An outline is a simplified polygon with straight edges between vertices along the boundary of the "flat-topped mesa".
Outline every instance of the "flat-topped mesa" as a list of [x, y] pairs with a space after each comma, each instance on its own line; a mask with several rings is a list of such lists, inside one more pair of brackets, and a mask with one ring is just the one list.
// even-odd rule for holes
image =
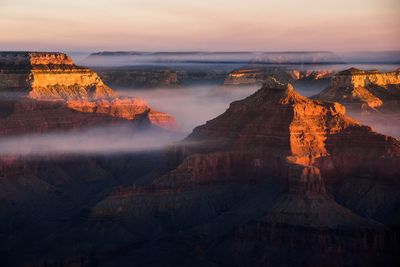
[[400, 72], [399, 70], [388, 72], [380, 72], [377, 70], [361, 70], [354, 68], [349, 69], [338, 73], [332, 78], [332, 87], [345, 88], [351, 87], [354, 88], [358, 87], [379, 86], [387, 87], [389, 85], [400, 84]]
[[321, 81], [330, 78], [333, 74], [333, 70], [309, 70], [289, 69], [269, 68], [265, 69], [261, 68], [252, 68], [248, 69], [243, 69], [235, 70], [229, 73], [225, 79], [224, 82], [225, 85], [244, 85], [261, 84], [269, 77], [274, 77], [281, 81], [286, 82], [292, 83], [298, 81]]
[[163, 182], [172, 181], [187, 182], [188, 177], [192, 180], [225, 179], [222, 177], [244, 177], [253, 175], [270, 176], [281, 176], [287, 169], [287, 163], [320, 168], [323, 178], [338, 179], [347, 175], [376, 175], [391, 179], [400, 173], [398, 166], [400, 158], [400, 144], [396, 139], [373, 132], [370, 127], [361, 125], [345, 115], [345, 109], [342, 104], [312, 100], [298, 94], [290, 84], [281, 84], [273, 78], [269, 78], [261, 89], [247, 98], [232, 103], [226, 112], [205, 124], [194, 129], [182, 145], [182, 149], [177, 149], [183, 159], [176, 169], [166, 176]]
[[87, 68], [80, 67], [75, 65], [70, 57], [62, 53], [32, 52], [0, 52], [0, 79], [2, 82], [0, 85], [0, 91], [17, 92], [37, 100], [60, 100], [83, 99], [98, 99], [118, 96], [109, 87], [104, 84], [96, 73]]
[[331, 80], [331, 86], [312, 98], [340, 102], [351, 108], [360, 109], [364, 111], [373, 110], [380, 110], [398, 108], [398, 104], [400, 103], [400, 72], [399, 70], [388, 72], [380, 72], [376, 70], [365, 71], [353, 68], [337, 73]]
[[[76, 66], [70, 57], [62, 53], [30, 52], [0, 52], [0, 92], [13, 96], [16, 92], [18, 96], [17, 101], [27, 102], [16, 105], [14, 110], [8, 110], [7, 113], [13, 113], [18, 119], [20, 127], [15, 127], [11, 114], [10, 125], [6, 119], [0, 123], [5, 132], [9, 132], [9, 126], [17, 132], [25, 132], [27, 123], [21, 121], [23, 114], [33, 107], [35, 110], [46, 109], [50, 106], [62, 114], [62, 109], [70, 109], [84, 113], [90, 113], [94, 116], [108, 116], [125, 120], [145, 119], [152, 124], [170, 129], [177, 129], [176, 122], [172, 116], [151, 109], [144, 100], [135, 98], [122, 98], [104, 83], [97, 74], [88, 68]], [[76, 124], [80, 125], [84, 122], [78, 121], [83, 116], [72, 117], [70, 128]], [[50, 113], [43, 117], [43, 126], [49, 121], [54, 121]], [[45, 104], [46, 101], [61, 102], [57, 105]], [[69, 112], [65, 112], [66, 116], [72, 116]], [[36, 99], [39, 103], [31, 103]]]

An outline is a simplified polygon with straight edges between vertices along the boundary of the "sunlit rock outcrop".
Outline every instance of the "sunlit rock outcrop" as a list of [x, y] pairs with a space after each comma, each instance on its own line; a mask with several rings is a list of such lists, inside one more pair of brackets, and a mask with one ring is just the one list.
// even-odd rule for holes
[[[54, 112], [44, 112], [38, 119], [31, 118], [30, 121], [39, 119], [46, 128], [56, 128], [61, 124], [68, 128], [73, 128], [77, 125], [82, 126], [86, 122], [102, 120], [98, 118], [100, 114], [105, 121], [116, 119], [126, 120], [145, 119], [151, 124], [170, 129], [176, 129], [176, 122], [170, 115], [156, 111], [149, 107], [144, 100], [133, 98], [120, 98], [112, 89], [105, 85], [98, 75], [90, 69], [76, 66], [70, 57], [61, 53], [29, 52], [0, 52], [0, 91], [2, 99], [2, 115], [0, 119], [0, 132], [18, 132], [18, 127], [25, 133], [27, 123], [30, 124], [27, 118], [34, 114], [31, 110], [40, 111], [42, 106], [45, 111], [50, 107]], [[55, 122], [54, 111], [56, 108], [58, 118], [65, 121], [51, 126]], [[78, 111], [86, 114], [87, 119], [82, 120], [84, 116], [75, 112], [76, 116], [70, 111]], [[63, 119], [62, 113], [66, 115]]]
[[313, 97], [313, 98], [318, 99], [339, 102], [353, 109], [359, 109], [362, 111], [368, 111], [379, 110], [383, 111], [388, 110], [398, 110], [398, 106], [400, 102], [400, 71], [383, 72], [379, 72], [375, 70], [371, 71], [365, 71], [354, 68], [350, 68], [350, 69], [337, 73], [332, 79], [330, 87]]
[[[143, 232], [159, 233], [176, 232], [162, 249], [178, 258], [183, 257], [168, 249], [171, 244], [186, 243], [182, 251], [202, 252], [201, 259], [216, 262], [221, 266], [297, 266], [302, 264], [308, 266], [341, 266], [346, 263], [373, 267], [376, 263], [388, 263], [396, 256], [390, 251], [392, 247], [399, 247], [395, 240], [397, 232], [389, 230], [390, 224], [399, 225], [399, 216], [393, 217], [400, 200], [396, 193], [400, 185], [397, 178], [400, 174], [400, 143], [396, 139], [376, 133], [346, 116], [345, 108], [341, 104], [311, 100], [298, 94], [290, 84], [284, 84], [271, 77], [260, 90], [245, 99], [232, 103], [225, 113], [197, 128], [180, 144], [171, 148], [166, 155], [164, 167], [146, 183], [116, 190], [92, 209], [89, 220], [108, 223], [119, 221]], [[153, 248], [149, 242], [149, 254], [159, 253], [160, 245]], [[284, 256], [294, 252], [301, 256], [293, 258]], [[385, 191], [386, 198], [381, 197], [380, 191]], [[146, 242], [142, 239], [138, 237], [135, 242]], [[352, 251], [351, 259], [346, 253]]]
[[261, 84], [269, 77], [274, 77], [282, 82], [287, 82], [292, 83], [296, 81], [316, 81], [324, 79], [329, 78], [333, 75], [333, 70], [309, 70], [287, 69], [271, 68], [269, 69], [253, 68], [251, 69], [242, 69], [233, 71], [229, 73], [225, 79], [224, 84], [227, 85], [244, 85]]
[[[260, 90], [246, 99], [232, 103], [230, 107], [225, 113], [201, 126], [197, 127], [186, 140], [190, 142], [200, 142], [198, 154], [195, 146], [185, 147], [185, 154], [192, 150], [193, 156], [188, 157], [185, 164], [190, 164], [193, 173], [188, 175], [193, 179], [199, 175], [202, 179], [208, 175], [206, 170], [214, 170], [209, 164], [218, 164], [218, 170], [223, 170], [225, 164], [231, 164], [229, 176], [236, 171], [250, 168], [263, 169], [275, 175], [282, 172], [283, 165], [286, 161], [307, 166], [311, 165], [320, 168], [323, 176], [335, 178], [358, 173], [379, 172], [380, 178], [394, 179], [399, 171], [397, 165], [400, 151], [399, 142], [392, 138], [373, 132], [370, 127], [361, 125], [345, 115], [345, 107], [338, 103], [323, 102], [309, 99], [298, 94], [290, 84], [281, 84], [273, 78], [269, 78]], [[228, 159], [218, 163], [210, 159], [210, 154], [203, 154], [208, 150], [225, 154]], [[229, 158], [231, 154], [238, 155], [250, 155], [249, 157]], [[367, 143], [374, 148], [361, 153]], [[394, 161], [387, 158], [392, 156]], [[201, 160], [206, 156], [208, 160]]]

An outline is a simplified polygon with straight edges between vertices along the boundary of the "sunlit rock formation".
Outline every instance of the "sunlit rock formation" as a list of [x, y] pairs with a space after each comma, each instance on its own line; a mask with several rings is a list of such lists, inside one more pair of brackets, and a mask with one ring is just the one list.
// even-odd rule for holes
[[399, 70], [388, 72], [379, 72], [375, 70], [371, 71], [365, 71], [354, 68], [350, 68], [350, 69], [337, 73], [332, 79], [330, 87], [313, 97], [313, 98], [318, 99], [332, 101], [336, 101], [341, 103], [352, 109], [359, 109], [363, 111], [370, 111], [379, 110], [383, 111], [388, 110], [398, 110], [400, 102], [400, 72]]
[[[198, 177], [204, 180], [207, 175], [221, 177], [210, 171], [215, 170], [228, 175], [253, 168], [276, 175], [282, 172], [288, 162], [308, 166], [318, 167], [325, 178], [336, 179], [350, 175], [361, 175], [371, 173], [379, 173], [380, 178], [394, 179], [399, 173], [398, 163], [400, 150], [399, 142], [392, 138], [375, 133], [367, 126], [363, 126], [345, 115], [345, 107], [338, 103], [321, 102], [304, 97], [297, 93], [290, 84], [281, 84], [273, 78], [269, 78], [260, 90], [246, 99], [232, 103], [230, 107], [225, 113], [201, 126], [197, 127], [185, 141], [199, 143], [199, 152], [210, 150], [216, 152], [222, 153], [220, 160], [212, 161], [208, 153], [197, 153], [196, 146], [185, 147], [185, 156], [192, 150], [193, 156], [187, 158], [182, 166], [189, 178], [194, 180]], [[374, 145], [374, 149], [360, 153], [366, 144]], [[185, 165], [191, 166], [192, 174], [186, 172]], [[177, 176], [186, 181], [185, 177]], [[216, 169], [213, 164], [219, 165]], [[180, 171], [179, 166], [175, 172]], [[225, 171], [225, 166], [230, 171]], [[394, 161], [388, 159], [392, 157]]]
[[21, 90], [27, 93], [30, 98], [43, 100], [50, 99], [58, 99], [63, 100], [115, 97], [117, 95], [102, 82], [98, 75], [89, 69], [74, 65], [72, 59], [65, 54], [59, 53], [31, 52], [0, 52], [0, 66], [1, 70], [0, 77], [1, 82], [0, 87], [1, 91], [13, 89]]
[[254, 68], [248, 69], [242, 69], [233, 71], [229, 73], [225, 79], [224, 84], [227, 85], [244, 85], [261, 84], [269, 77], [276, 77], [279, 81], [292, 83], [296, 81], [316, 81], [324, 79], [329, 78], [333, 75], [333, 70], [306, 70], [304, 71], [296, 69], [286, 69], [272, 68], [268, 69]]
[[[340, 104], [311, 100], [298, 94], [290, 84], [283, 84], [270, 77], [259, 91], [243, 100], [233, 102], [225, 113], [197, 128], [179, 145], [172, 147], [167, 154], [164, 166], [155, 177], [148, 177], [139, 184], [117, 190], [93, 208], [89, 218], [94, 222], [112, 223], [116, 228], [119, 222], [142, 234], [134, 237], [136, 243], [147, 244], [142, 260], [148, 255], [159, 255], [161, 263], [165, 252], [171, 257], [186, 262], [190, 260], [183, 255], [195, 255], [190, 262], [212, 262], [222, 266], [340, 266], [344, 264], [368, 266], [379, 264], [390, 264], [396, 257], [394, 251], [400, 247], [396, 239], [400, 217], [395, 214], [400, 201], [398, 194], [400, 169], [400, 142], [393, 138], [373, 132], [370, 127], [361, 125], [345, 115], [345, 108]], [[151, 232], [151, 236], [163, 236], [164, 243], [155, 245], [142, 233], [146, 232]], [[290, 257], [294, 252], [297, 257]]]
[[[101, 121], [120, 120], [146, 120], [151, 124], [165, 128], [176, 129], [176, 122], [170, 115], [156, 111], [150, 108], [144, 100], [133, 98], [120, 98], [113, 90], [103, 83], [99, 76], [92, 70], [74, 65], [72, 59], [66, 55], [61, 53], [29, 52], [0, 52], [0, 92], [2, 97], [0, 127], [0, 132], [19, 132], [18, 128], [24, 133], [31, 121], [38, 120], [42, 122], [37, 125], [44, 125], [42, 129], [56, 128], [62, 125], [66, 128], [73, 128], [87, 124], [97, 123]], [[41, 116], [29, 119], [35, 112], [40, 112]], [[85, 117], [81, 113], [87, 113]], [[61, 122], [57, 123], [57, 117]]]

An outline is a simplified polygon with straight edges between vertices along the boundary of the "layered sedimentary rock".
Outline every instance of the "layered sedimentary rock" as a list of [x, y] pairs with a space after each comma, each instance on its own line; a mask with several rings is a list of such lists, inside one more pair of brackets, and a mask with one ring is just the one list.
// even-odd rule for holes
[[318, 99], [339, 102], [351, 108], [360, 109], [365, 111], [378, 110], [392, 110], [397, 109], [400, 102], [400, 71], [385, 72], [383, 73], [376, 71], [365, 71], [354, 68], [353, 68], [337, 73], [332, 79], [331, 86], [315, 96], [313, 98]]
[[98, 75], [89, 69], [74, 65], [72, 59], [67, 55], [60, 53], [28, 52], [0, 52], [0, 80], [2, 81], [0, 85], [0, 91], [10, 90], [16, 90], [27, 93], [30, 98], [43, 100], [50, 99], [58, 99], [62, 100], [116, 97], [116, 94], [102, 82]]
[[101, 78], [108, 84], [115, 87], [124, 88], [137, 88], [160, 87], [173, 87], [177, 86], [181, 84], [181, 76], [178, 71], [161, 68], [160, 69], [154, 68], [149, 69], [145, 67], [142, 69], [124, 67], [126, 68], [97, 68], [97, 71]]
[[[196, 128], [187, 139], [188, 142], [201, 142], [200, 151], [205, 147], [212, 146], [211, 150], [216, 150], [230, 154], [254, 153], [255, 157], [248, 162], [242, 158], [237, 160], [241, 165], [245, 164], [277, 174], [282, 171], [281, 166], [271, 164], [285, 164], [286, 159], [291, 162], [299, 164], [318, 166], [325, 175], [342, 177], [364, 171], [372, 171], [372, 168], [379, 168], [380, 177], [394, 178], [398, 173], [399, 169], [387, 157], [398, 160], [399, 152], [399, 144], [395, 139], [372, 132], [370, 128], [359, 124], [345, 115], [345, 107], [338, 103], [320, 102], [306, 98], [297, 93], [290, 84], [281, 84], [271, 77], [261, 90], [246, 99], [232, 103], [229, 109], [222, 115], [202, 126]], [[207, 166], [207, 161], [202, 161], [202, 156], [198, 155], [199, 159], [195, 157], [191, 158], [194, 168], [192, 178], [196, 177], [196, 173], [207, 173], [206, 169], [213, 170]], [[359, 153], [367, 143], [374, 145], [373, 153]], [[223, 170], [224, 163], [242, 168], [229, 158], [221, 162], [218, 169]], [[196, 163], [201, 165], [204, 170], [198, 170]], [[271, 159], [281, 158], [282, 163]], [[255, 162], [257, 154], [260, 158]], [[379, 159], [385, 156], [385, 160]]]
[[96, 67], [94, 68], [104, 82], [114, 88], [135, 88], [176, 87], [188, 85], [215, 84], [221, 84], [228, 72], [221, 67], [215, 66], [211, 67], [195, 66], [190, 65], [188, 66], [184, 65], [182, 66], [170, 66], [166, 67], [160, 66], [159, 67], [153, 66], [138, 66], [116, 67]]
[[[195, 263], [211, 261], [221, 266], [340, 266], [344, 264], [370, 266], [381, 264], [389, 265], [396, 259], [395, 252], [399, 247], [397, 227], [400, 223], [399, 216], [393, 216], [400, 202], [396, 192], [400, 186], [397, 178], [400, 174], [400, 144], [396, 139], [373, 132], [369, 127], [361, 125], [345, 115], [345, 107], [339, 104], [311, 100], [298, 94], [290, 84], [281, 84], [271, 77], [260, 90], [246, 99], [233, 102], [225, 113], [197, 128], [179, 145], [168, 151], [161, 174], [152, 178], [148, 177], [137, 185], [116, 191], [93, 208], [90, 219], [97, 222], [121, 221], [142, 234], [148, 231], [155, 235], [162, 235], [165, 243], [151, 243], [146, 235], [136, 236], [135, 243], [146, 243], [146, 252], [135, 254], [141, 260], [148, 255], [158, 255], [161, 263], [165, 251], [180, 264], [189, 260], [181, 254], [195, 255], [189, 262]], [[382, 198], [380, 192], [385, 192], [386, 198]]]
[[[99, 76], [92, 70], [74, 65], [70, 57], [61, 53], [23, 52], [0, 52], [0, 71], [1, 115], [0, 119], [1, 131], [10, 133], [25, 132], [30, 121], [42, 121], [37, 125], [42, 125], [45, 129], [56, 128], [61, 125], [65, 125], [65, 128], [72, 128], [101, 121], [124, 120], [146, 120], [151, 124], [170, 129], [176, 128], [176, 123], [170, 115], [151, 109], [144, 100], [133, 98], [120, 98], [113, 90], [103, 83]], [[34, 117], [32, 110], [41, 113], [41, 117]], [[58, 123], [57, 120], [63, 121]]]
[[330, 86], [321, 92], [311, 98], [330, 101], [336, 101], [346, 106], [348, 110], [349, 115], [355, 118], [365, 124], [371, 126], [376, 130], [385, 134], [400, 138], [400, 117], [399, 113], [400, 95], [400, 71], [383, 72], [373, 71], [364, 71], [353, 68], [337, 73], [332, 79]]
[[241, 85], [262, 84], [267, 78], [271, 76], [276, 78], [280, 81], [285, 82], [292, 83], [296, 81], [316, 81], [329, 78], [333, 75], [333, 70], [307, 70], [303, 71], [295, 69], [286, 70], [284, 69], [273, 69], [275, 68], [267, 69], [262, 69], [256, 68], [254, 69], [242, 69], [233, 71], [228, 74], [224, 82], [225, 85]]

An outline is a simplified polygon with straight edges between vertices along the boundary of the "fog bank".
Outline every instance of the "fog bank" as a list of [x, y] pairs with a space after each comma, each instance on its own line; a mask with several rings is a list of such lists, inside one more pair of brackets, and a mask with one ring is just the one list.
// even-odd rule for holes
[[190, 133], [194, 127], [201, 125], [221, 114], [228, 108], [231, 102], [242, 99], [250, 95], [259, 89], [261, 85], [245, 86], [211, 86], [206, 86], [182, 87], [172, 89], [168, 88], [124, 90], [119, 90], [118, 93], [122, 95], [140, 97], [146, 99], [150, 106], [160, 111], [166, 112], [174, 116], [185, 133]]
[[165, 131], [155, 130], [139, 130], [124, 126], [100, 127], [63, 132], [56, 132], [41, 134], [31, 134], [9, 137], [0, 137], [0, 156], [35, 156], [68, 155], [86, 155], [103, 154], [108, 155], [113, 154], [141, 152], [162, 149], [184, 138], [184, 135]]

